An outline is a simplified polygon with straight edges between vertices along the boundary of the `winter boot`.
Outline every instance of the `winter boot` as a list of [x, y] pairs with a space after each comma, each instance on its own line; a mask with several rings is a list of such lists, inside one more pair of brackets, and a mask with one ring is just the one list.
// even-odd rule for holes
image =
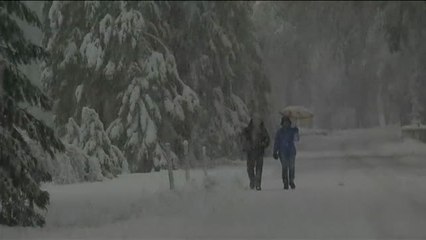
[[287, 190], [289, 189], [289, 187], [288, 183], [284, 183], [284, 189]]

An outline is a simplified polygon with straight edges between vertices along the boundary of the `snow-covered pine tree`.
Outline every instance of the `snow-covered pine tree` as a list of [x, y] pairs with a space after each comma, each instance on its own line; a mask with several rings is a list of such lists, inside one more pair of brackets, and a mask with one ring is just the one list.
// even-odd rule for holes
[[78, 163], [80, 167], [73, 170], [76, 172], [86, 181], [91, 181], [102, 180], [103, 176], [110, 178], [119, 174], [128, 172], [128, 163], [122, 152], [116, 146], [112, 144], [104, 129], [102, 122], [100, 120], [98, 115], [95, 110], [85, 107], [84, 107], [82, 111], [81, 127], [75, 122], [73, 118], [69, 119], [66, 125], [66, 134], [63, 139], [68, 148], [74, 147], [77, 153], [80, 151], [84, 156], [83, 160]]
[[35, 60], [42, 59], [45, 55], [42, 48], [31, 43], [25, 39], [22, 31], [17, 24], [16, 19], [20, 19], [32, 25], [40, 27], [40, 23], [36, 15], [32, 12], [22, 3], [18, 1], [1, 1], [0, 6], [0, 59], [2, 67], [0, 105], [0, 224], [28, 226], [42, 226], [45, 222], [40, 210], [45, 210], [49, 202], [49, 196], [48, 192], [41, 190], [39, 185], [43, 181], [50, 181], [51, 177], [40, 160], [36, 158], [27, 140], [30, 139], [40, 145], [43, 150], [53, 157], [56, 151], [64, 150], [62, 143], [55, 137], [54, 132], [41, 121], [20, 107], [20, 104], [36, 106], [48, 110], [50, 106], [48, 98], [38, 89], [32, 85], [27, 77], [20, 72], [19, 65], [27, 64]]
[[128, 160], [131, 171], [151, 171], [154, 158], [164, 159], [163, 143], [170, 142], [176, 155], [181, 156], [183, 139], [193, 140], [191, 150], [200, 150], [202, 145], [209, 145], [214, 157], [229, 155], [237, 149], [235, 138], [238, 132], [247, 121], [251, 112], [266, 113], [266, 95], [268, 91], [268, 84], [263, 73], [258, 45], [251, 29], [251, 5], [247, 3], [186, 2], [182, 3], [166, 2], [102, 2], [93, 1], [89, 2], [59, 2], [47, 3], [45, 9], [45, 43], [52, 57], [46, 64], [43, 72], [44, 82], [56, 104], [55, 109], [59, 126], [64, 126], [69, 117], [79, 119], [83, 107], [87, 106], [96, 110], [112, 142], [122, 150]]
[[127, 162], [121, 151], [115, 146], [111, 142], [104, 129], [103, 124], [100, 120], [95, 110], [83, 106], [82, 112], [80, 140], [80, 145], [84, 152], [89, 156], [96, 159], [102, 170], [103, 175], [110, 178], [127, 170]]
[[[186, 130], [176, 131], [176, 126], [190, 125], [190, 117], [198, 105], [198, 97], [179, 77], [173, 55], [158, 35], [150, 33], [146, 30], [156, 27], [146, 23], [140, 10], [144, 3], [134, 2], [94, 2], [75, 2], [71, 4], [64, 2], [47, 3], [45, 7], [46, 25], [46, 45], [52, 57], [46, 64], [43, 72], [44, 82], [51, 95], [57, 102], [55, 110], [60, 127], [70, 116], [78, 120], [84, 106], [88, 106], [96, 110], [102, 123], [107, 126], [110, 139], [122, 150], [129, 161], [129, 166], [132, 171], [151, 171], [154, 155], [164, 156], [162, 142], [175, 140]], [[159, 129], [167, 129], [162, 135]], [[75, 18], [76, 14], [82, 17]]]
[[[244, 2], [236, 2], [199, 1], [195, 2], [170, 2], [166, 4], [159, 5], [161, 11], [152, 8], [144, 7], [144, 16], [148, 16], [159, 29], [165, 29], [170, 31], [161, 31], [163, 37], [174, 53], [178, 67], [178, 72], [185, 81], [198, 95], [200, 99], [201, 113], [191, 131], [194, 149], [200, 150], [202, 145], [209, 146], [210, 153], [213, 157], [228, 156], [238, 149], [236, 138], [240, 130], [248, 121], [249, 116], [256, 112], [266, 118], [268, 114], [267, 94], [269, 90], [269, 84], [263, 72], [259, 45], [254, 36], [253, 24], [251, 19], [252, 3]], [[159, 11], [162, 15], [157, 17]]]

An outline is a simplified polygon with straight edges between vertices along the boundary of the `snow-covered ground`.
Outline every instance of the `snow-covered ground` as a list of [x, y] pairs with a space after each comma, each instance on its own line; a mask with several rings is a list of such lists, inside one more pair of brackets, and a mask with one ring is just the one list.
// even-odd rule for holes
[[262, 192], [247, 190], [247, 179], [244, 162], [230, 166], [217, 167], [209, 171], [209, 177], [205, 179], [201, 170], [191, 170], [191, 182], [186, 184], [183, 171], [175, 171], [176, 191], [169, 191], [167, 172], [122, 175], [118, 178], [102, 182], [65, 185], [45, 185], [51, 195], [51, 203], [47, 216], [47, 222], [45, 228], [13, 228], [0, 226], [0, 239], [228, 239], [305, 239], [309, 238], [336, 239], [426, 239], [426, 145], [410, 140], [402, 141], [396, 129], [333, 132], [327, 136], [306, 136], [299, 145], [300, 152], [296, 164], [296, 191], [283, 191], [281, 182], [279, 162], [269, 158], [265, 159]]

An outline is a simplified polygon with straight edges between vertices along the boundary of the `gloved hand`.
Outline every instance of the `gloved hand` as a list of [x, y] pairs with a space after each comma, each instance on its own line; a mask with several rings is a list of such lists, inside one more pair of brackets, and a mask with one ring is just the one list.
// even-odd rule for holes
[[274, 152], [273, 157], [276, 161], [279, 157], [278, 154], [278, 153], [279, 152]]

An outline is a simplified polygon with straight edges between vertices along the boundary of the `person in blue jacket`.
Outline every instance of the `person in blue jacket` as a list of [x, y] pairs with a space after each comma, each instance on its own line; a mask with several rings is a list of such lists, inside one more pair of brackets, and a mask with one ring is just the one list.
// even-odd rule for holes
[[274, 159], [280, 159], [282, 167], [282, 178], [284, 185], [284, 189], [289, 189], [289, 184], [292, 189], [296, 187], [294, 182], [295, 176], [295, 162], [296, 152], [295, 141], [299, 141], [299, 129], [296, 127], [292, 127], [291, 121], [288, 117], [284, 116], [281, 120], [281, 128], [276, 132], [273, 154]]

